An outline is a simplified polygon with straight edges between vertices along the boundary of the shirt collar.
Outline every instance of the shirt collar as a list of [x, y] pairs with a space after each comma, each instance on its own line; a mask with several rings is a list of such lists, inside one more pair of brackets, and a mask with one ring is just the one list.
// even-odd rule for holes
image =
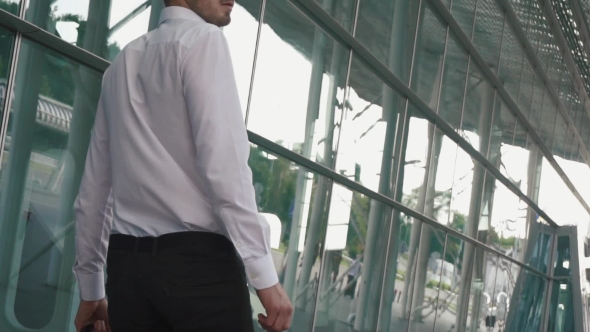
[[201, 22], [205, 22], [199, 15], [195, 13], [190, 9], [178, 6], [171, 6], [164, 8], [161, 12], [159, 22], [159, 26], [166, 21], [172, 19], [182, 19], [193, 20]]

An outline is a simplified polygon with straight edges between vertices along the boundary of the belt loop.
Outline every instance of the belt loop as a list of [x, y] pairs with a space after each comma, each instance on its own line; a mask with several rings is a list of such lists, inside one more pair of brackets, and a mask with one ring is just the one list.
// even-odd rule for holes
[[154, 237], [153, 242], [152, 252], [152, 256], [156, 256], [157, 252], [157, 249], [158, 237]]
[[134, 250], [134, 254], [137, 254], [139, 250], [140, 240], [141, 238], [140, 237], [136, 237], [135, 240]]

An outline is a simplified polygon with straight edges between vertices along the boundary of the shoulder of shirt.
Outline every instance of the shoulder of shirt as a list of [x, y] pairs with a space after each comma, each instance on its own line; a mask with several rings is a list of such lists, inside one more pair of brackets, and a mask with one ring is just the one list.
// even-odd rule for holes
[[182, 28], [186, 28], [185, 33], [180, 37], [179, 41], [184, 47], [191, 48], [199, 41], [206, 37], [213, 38], [218, 38], [221, 40], [225, 40], [225, 37], [221, 29], [215, 25], [203, 22], [195, 25], [193, 21], [186, 20], [184, 23]]

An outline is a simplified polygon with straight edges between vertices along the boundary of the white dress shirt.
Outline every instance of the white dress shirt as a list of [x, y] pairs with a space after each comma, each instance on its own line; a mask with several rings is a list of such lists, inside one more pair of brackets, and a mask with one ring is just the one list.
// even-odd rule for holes
[[[75, 205], [77, 261], [74, 268], [83, 300], [97, 300], [105, 297], [103, 268], [106, 258], [109, 234], [118, 233], [136, 236], [158, 236], [172, 232], [205, 231], [225, 235], [233, 242], [244, 263], [250, 284], [258, 290], [277, 284], [278, 279], [270, 251], [270, 228], [265, 219], [258, 214], [250, 169], [248, 165], [249, 145], [236, 85], [228, 44], [220, 28], [207, 23], [192, 11], [179, 7], [167, 7], [162, 11], [159, 27], [129, 44], [112, 63], [104, 76], [102, 90], [80, 190]], [[112, 218], [108, 212], [112, 203]]]

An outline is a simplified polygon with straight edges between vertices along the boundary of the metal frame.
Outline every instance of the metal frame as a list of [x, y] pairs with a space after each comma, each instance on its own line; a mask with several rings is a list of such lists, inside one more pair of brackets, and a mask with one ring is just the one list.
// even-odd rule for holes
[[[407, 105], [410, 101], [418, 109], [446, 135], [478, 162], [482, 164], [491, 174], [531, 207], [552, 226], [558, 225], [534, 202], [509, 180], [478, 151], [474, 148], [424, 102], [402, 81], [393, 73], [318, 4], [313, 0], [289, 0], [294, 6], [300, 10], [321, 29], [337, 41], [346, 46], [381, 79], [388, 85], [399, 92], [407, 98]], [[534, 273], [543, 276], [544, 274], [512, 258], [505, 256], [495, 249], [404, 206], [395, 200], [373, 191], [345, 177], [331, 169], [322, 166], [252, 132], [248, 132], [248, 136], [251, 142], [260, 146], [267, 150], [290, 160], [309, 170], [332, 179], [351, 190], [356, 191], [383, 203], [411, 217], [416, 218], [448, 233], [459, 239], [481, 247], [488, 251], [496, 253]], [[5, 26], [15, 30], [25, 38], [32, 40], [44, 46], [98, 71], [104, 72], [109, 66], [110, 62], [76, 46], [70, 44], [58, 37], [6, 11], [0, 9], [0, 22]], [[468, 44], [467, 50], [471, 51], [470, 57], [483, 62], [483, 60], [451, 15], [441, 0], [431, 0], [437, 10], [440, 4], [444, 9], [442, 17], [448, 22], [451, 29], [460, 31], [459, 40]], [[492, 75], [495, 79], [495, 85], [501, 85], [496, 76]], [[508, 94], [503, 87], [498, 91]], [[488, 66], [482, 68], [491, 71]]]
[[[534, 209], [546, 220], [553, 225], [558, 225], [545, 213], [536, 204], [508, 179], [478, 151], [460, 135], [444, 120], [437, 114], [411, 89], [382, 63], [365, 47], [326, 12], [313, 0], [288, 0], [292, 3], [317, 24], [324, 31], [338, 41], [350, 47], [358, 58], [363, 61], [366, 66], [373, 70], [373, 73], [392, 88], [403, 95], [432, 122], [440, 128], [444, 134], [456, 143], [482, 165], [510, 190]], [[489, 68], [453, 18], [441, 0], [429, 0], [442, 6], [454, 24], [448, 24], [455, 30], [459, 29], [462, 35], [459, 39], [471, 47], [466, 47], [468, 51], [472, 51], [471, 58], [475, 58], [478, 63], [484, 64], [489, 75], [493, 76], [495, 84], [500, 92], [504, 91], [503, 95], [508, 96], [508, 94], [501, 84], [498, 78], [492, 74]], [[520, 120], [524, 120], [525, 128], [532, 132], [532, 128], [520, 112]], [[533, 132], [536, 141], [542, 143], [537, 133]], [[510, 99], [515, 110], [517, 105]], [[547, 149], [545, 146], [545, 154], [549, 154]], [[561, 174], [566, 175], [561, 169]], [[586, 208], [590, 213], [590, 207]]]

